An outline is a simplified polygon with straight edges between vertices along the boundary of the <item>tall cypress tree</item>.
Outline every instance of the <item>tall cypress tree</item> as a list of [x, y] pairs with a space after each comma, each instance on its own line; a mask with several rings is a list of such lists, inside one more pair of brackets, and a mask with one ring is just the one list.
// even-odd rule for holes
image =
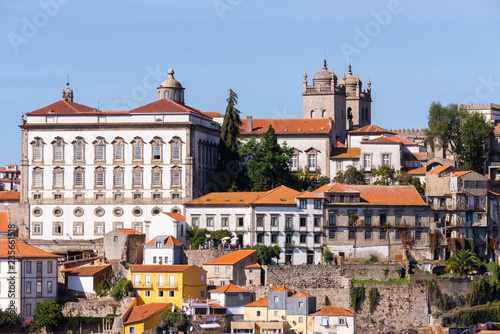
[[230, 89], [229, 92], [229, 96], [226, 101], [228, 102], [226, 109], [221, 131], [219, 146], [219, 159], [216, 172], [212, 176], [219, 188], [219, 191], [236, 190], [242, 186], [241, 178], [242, 172], [240, 164], [240, 157], [238, 150], [240, 135], [240, 127], [242, 124], [240, 117], [240, 111], [236, 108], [238, 95]]

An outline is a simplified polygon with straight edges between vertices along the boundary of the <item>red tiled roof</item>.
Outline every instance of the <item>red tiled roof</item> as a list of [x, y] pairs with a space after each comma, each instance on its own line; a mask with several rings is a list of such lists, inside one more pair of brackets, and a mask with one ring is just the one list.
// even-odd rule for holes
[[16, 200], [16, 201], [20, 200], [20, 192], [16, 190], [12, 190], [10, 191], [0, 191], [0, 201], [11, 200]]
[[254, 204], [278, 204], [276, 205], [285, 204], [296, 204], [295, 197], [301, 194], [300, 192], [290, 188], [282, 185], [282, 186], [277, 187], [266, 192], [261, 196], [260, 196], [251, 203]]
[[145, 235], [144, 233], [137, 231], [133, 229], [117, 229], [121, 232], [128, 235], [135, 235], [133, 234]]
[[180, 221], [186, 221], [186, 220], [185, 216], [181, 215], [177, 213], [165, 213], [166, 215], [175, 220]]
[[[58, 258], [61, 256], [44, 251], [40, 249], [27, 244], [17, 239], [14, 239], [14, 243], [10, 243], [11, 238], [0, 238], [0, 258], [8, 258], [9, 256], [13, 256], [16, 258]], [[14, 249], [10, 248], [10, 245], [14, 245]], [[13, 250], [15, 254], [10, 254]]]
[[447, 176], [449, 176], [449, 177], [453, 176], [454, 177], [458, 177], [462, 176], [471, 172], [472, 171], [458, 171], [460, 172], [455, 172]]
[[403, 145], [410, 146], [419, 146], [421, 145], [417, 144], [416, 143], [398, 135], [393, 135], [389, 137], [389, 138], [395, 141], [401, 142]]
[[141, 322], [159, 313], [164, 311], [167, 307], [171, 306], [171, 303], [150, 303], [134, 307], [125, 319], [124, 318], [123, 324], [126, 325], [134, 323]]
[[439, 174], [439, 173], [447, 171], [449, 168], [450, 170], [450, 172], [455, 170], [455, 168], [451, 166], [444, 165], [442, 166], [438, 166], [432, 169], [432, 170], [427, 173], [432, 174]]
[[267, 305], [267, 297], [265, 297], [245, 305], [243, 306], [247, 307], [266, 307]]
[[266, 192], [219, 192], [221, 193], [214, 192], [200, 197], [184, 204], [186, 205], [195, 204], [218, 205], [233, 205], [237, 204], [244, 205], [252, 203], [255, 199], [264, 194]]
[[289, 297], [311, 297], [311, 295], [307, 293], [301, 292], [297, 292], [299, 293], [296, 293]]
[[[427, 205], [422, 199], [420, 195], [417, 191], [414, 186], [395, 186], [373, 185], [342, 185], [344, 188], [360, 192], [360, 203], [356, 203], [356, 205], [400, 205], [425, 206]], [[336, 189], [335, 183], [321, 187], [314, 191], [319, 193], [324, 192], [345, 192]]]
[[206, 111], [202, 113], [212, 118], [219, 117], [224, 117], [224, 115], [218, 112], [214, 112]]
[[166, 239], [162, 239], [164, 240], [164, 244], [168, 245], [181, 246], [184, 244], [174, 237], [170, 235], [158, 235], [151, 240], [146, 243], [146, 245], [154, 245], [154, 242], [156, 238], [160, 237], [164, 237]]
[[60, 100], [56, 102], [49, 105], [33, 111], [27, 113], [27, 115], [46, 114], [68, 114], [96, 112], [96, 109], [87, 106], [72, 102], [63, 100]]
[[93, 276], [109, 268], [111, 268], [111, 264], [106, 264], [108, 265], [88, 265], [72, 268], [64, 269], [60, 271], [70, 276]]
[[210, 308], [215, 309], [226, 309], [228, 308], [218, 304], [210, 304], [210, 306], [209, 304]]
[[242, 124], [240, 127], [240, 131], [241, 135], [260, 134], [266, 133], [271, 124], [274, 129], [276, 134], [299, 134], [303, 135], [312, 134], [329, 134], [331, 130], [331, 126], [329, 124], [329, 119], [304, 119], [252, 119], [252, 131], [248, 132], [247, 129], [247, 119], [242, 119]]
[[413, 175], [425, 175], [426, 173], [426, 167], [418, 167], [407, 171], [408, 174]]
[[358, 315], [356, 314], [351, 312], [339, 306], [325, 306], [320, 309], [320, 310], [316, 312], [311, 314], [313, 316], [344, 316], [355, 317]]
[[301, 193], [295, 198], [311, 198], [324, 199], [325, 197], [316, 193], [314, 193], [307, 191], [305, 191]]
[[202, 112], [194, 108], [188, 106], [182, 105], [172, 100], [165, 98], [158, 100], [131, 110], [129, 111], [130, 113], [137, 112], [182, 112], [180, 113], [188, 112], [197, 114], [203, 116], [208, 117]]
[[9, 229], [8, 228], [8, 222], [9, 224], [8, 217], [8, 213], [6, 212], [0, 212], [0, 232], [3, 233], [8, 233]]
[[250, 292], [237, 286], [233, 284], [228, 284], [226, 285], [213, 290], [208, 291], [210, 292], [214, 292], [231, 293], [248, 293]]
[[257, 252], [255, 251], [257, 250], [238, 250], [225, 255], [224, 255], [220, 257], [204, 263], [204, 265], [232, 265]]
[[426, 161], [427, 159], [427, 153], [425, 152], [419, 152], [417, 153], [406, 153], [403, 155], [403, 159], [409, 161]]
[[345, 148], [345, 145], [342, 143], [338, 141], [336, 143], [336, 147], [339, 148]]
[[371, 144], [401, 144], [401, 142], [397, 141], [385, 136], [383, 136], [369, 140], [365, 140], [361, 142], [364, 144], [368, 143]]
[[9, 182], [12, 180], [6, 177], [2, 179], [1, 178], [0, 182]]
[[327, 184], [315, 190], [314, 192], [318, 193], [329, 192], [335, 192], [354, 193], [358, 193], [361, 191], [350, 189], [349, 185], [345, 185], [340, 183], [334, 182], [335, 183]]
[[278, 287], [270, 291], [277, 292], [293, 292], [293, 291], [287, 288], [283, 287]]
[[359, 147], [341, 148], [336, 147], [338, 148], [333, 148], [333, 150], [331, 156], [332, 159], [358, 159], [360, 156], [361, 149]]
[[248, 265], [247, 265], [241, 268], [246, 269], [257, 269], [261, 268], [260, 264], [256, 263]]
[[134, 264], [130, 266], [130, 268], [132, 272], [182, 272], [192, 267], [196, 267], [193, 265], [142, 265]]
[[348, 131], [349, 134], [354, 134], [358, 135], [363, 134], [383, 134], [381, 133], [389, 134], [396, 134], [387, 130], [372, 124], [371, 124], [355, 130]]

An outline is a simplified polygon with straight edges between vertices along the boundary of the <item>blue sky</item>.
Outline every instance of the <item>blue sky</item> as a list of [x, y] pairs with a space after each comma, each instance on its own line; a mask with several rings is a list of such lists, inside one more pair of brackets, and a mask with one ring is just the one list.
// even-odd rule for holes
[[298, 118], [302, 116], [302, 76], [306, 68], [310, 81], [313, 74], [320, 70], [325, 52], [329, 67], [340, 77], [347, 69], [350, 54], [354, 75], [360, 76], [365, 88], [369, 76], [372, 83], [372, 123], [387, 128], [425, 128], [428, 108], [432, 101], [455, 102], [500, 103], [499, 21], [500, 3], [494, 0], [476, 1], [428, 1], [396, 0], [382, 1], [208, 0], [176, 1], [172, 0], [152, 1], [114, 0], [105, 1], [41, 0], [37, 1], [1, 1], [0, 6], [0, 97], [3, 123], [0, 139], [2, 146], [0, 164], [19, 163], [21, 142], [18, 125], [21, 115], [59, 100], [68, 73], [76, 102], [105, 110], [129, 109], [154, 101], [156, 97], [156, 87], [165, 78], [168, 68], [174, 68], [177, 78], [186, 89], [186, 104], [205, 111], [225, 111], [228, 88], [238, 92], [241, 116]]

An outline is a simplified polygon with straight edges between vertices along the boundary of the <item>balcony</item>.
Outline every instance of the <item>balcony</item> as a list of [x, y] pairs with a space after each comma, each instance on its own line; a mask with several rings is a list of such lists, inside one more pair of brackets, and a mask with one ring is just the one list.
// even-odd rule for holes
[[294, 248], [296, 247], [295, 242], [292, 241], [292, 242], [285, 243], [285, 248]]
[[154, 285], [159, 289], [173, 289], [177, 290], [178, 288], [178, 282], [168, 283], [164, 283], [160, 284], [159, 282]]
[[152, 288], [152, 286], [151, 282], [145, 282], [139, 281], [141, 282], [134, 282], [133, 287], [135, 289], [148, 289]]

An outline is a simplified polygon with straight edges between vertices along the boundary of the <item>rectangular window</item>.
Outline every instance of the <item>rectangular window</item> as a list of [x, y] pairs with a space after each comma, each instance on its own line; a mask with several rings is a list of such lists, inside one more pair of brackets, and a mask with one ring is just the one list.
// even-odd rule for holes
[[342, 160], [337, 160], [336, 165], [336, 169], [337, 171], [341, 171], [342, 169]]
[[142, 160], [142, 146], [134, 146], [134, 160]]
[[421, 221], [422, 215], [420, 214], [416, 214], [415, 217], [415, 227], [421, 227]]
[[160, 186], [161, 184], [161, 173], [159, 172], [153, 172], [153, 186]]
[[155, 256], [153, 256], [153, 264], [156, 264], [157, 262], [157, 257]]
[[264, 235], [263, 233], [259, 233], [256, 235], [257, 239], [257, 243], [263, 243], [263, 239]]
[[329, 231], [329, 239], [335, 239], [336, 237], [336, 230], [332, 230], [334, 229], [330, 230]]
[[133, 185], [136, 186], [141, 186], [142, 184], [142, 173], [140, 172], [134, 172], [133, 175]]
[[175, 160], [180, 160], [180, 146], [176, 145], [174, 146], [172, 146], [172, 159]]
[[63, 159], [63, 147], [61, 146], [54, 146], [54, 160], [57, 161], [62, 161]]
[[418, 230], [416, 230], [415, 233], [415, 240], [421, 240], [421, 235], [422, 231]]
[[386, 230], [381, 230], [380, 233], [380, 240], [386, 240], [387, 234]]
[[285, 227], [288, 228], [292, 228], [293, 226], [293, 217], [289, 216], [286, 216], [285, 219]]
[[32, 283], [31, 281], [27, 281], [26, 284], [26, 292], [27, 294], [31, 294], [31, 283]]
[[104, 159], [104, 146], [96, 146], [95, 149], [95, 160], [99, 161], [103, 161]]
[[160, 160], [161, 158], [161, 146], [153, 146], [153, 159], [156, 160]]
[[117, 160], [123, 160], [123, 146], [115, 146], [114, 149], [114, 159]]
[[307, 235], [305, 234], [300, 234], [300, 238], [299, 236], [300, 243], [306, 243], [307, 241]]
[[315, 234], [314, 237], [314, 243], [318, 244], [321, 243], [321, 234]]
[[300, 227], [306, 227], [307, 225], [307, 217], [300, 217], [299, 222]]
[[158, 285], [159, 287], [163, 287], [164, 285], [164, 274], [158, 274]]
[[355, 229], [349, 229], [348, 238], [350, 240], [354, 240], [355, 238]]
[[41, 161], [42, 159], [42, 147], [40, 146], [34, 146], [33, 149], [33, 160], [36, 161]]
[[264, 217], [262, 216], [257, 216], [257, 226], [259, 227], [263, 227], [263, 225]]
[[310, 170], [315, 170], [316, 168], [316, 155], [314, 154], [309, 154], [308, 157], [308, 166]]
[[396, 229], [395, 232], [395, 238], [396, 240], [400, 240], [401, 239], [401, 235], [399, 231], [399, 230]]
[[321, 225], [321, 217], [314, 217], [314, 227], [320, 227]]
[[384, 226], [387, 222], [387, 214], [380, 214], [380, 226]]
[[27, 274], [31, 274], [32, 270], [32, 262], [30, 261], [26, 261], [26, 272]]
[[140, 284], [140, 274], [134, 274], [134, 286], [139, 286]]
[[345, 201], [345, 195], [339, 195], [339, 201], [340, 203], [344, 203]]
[[54, 174], [54, 187], [62, 187], [63, 183], [63, 174], [61, 172], [57, 172], [55, 173]]
[[41, 187], [42, 185], [42, 173], [40, 172], [35, 172], [37, 173], [33, 173], [33, 187]]
[[51, 281], [47, 281], [47, 291], [50, 295], [52, 292], [52, 286], [53, 282]]
[[244, 218], [242, 217], [238, 217], [237, 219], [238, 223], [238, 227], [243, 227], [244, 225]]
[[151, 291], [149, 290], [145, 290], [144, 293], [144, 297], [146, 298], [150, 298], [151, 296]]
[[[161, 194], [155, 193], [157, 194], [153, 194], [152, 197], [153, 200], [161, 199]], [[172, 199], [174, 199], [174, 196], [172, 196]], [[177, 194], [172, 194], [175, 195], [179, 195]]]
[[328, 216], [329, 218], [329, 225], [332, 226], [336, 226], [336, 214], [333, 212], [329, 212]]
[[40, 235], [42, 234], [41, 227], [41, 223], [34, 223], [33, 226], [33, 234], [36, 235]]
[[214, 219], [213, 217], [207, 217], [206, 220], [206, 226], [209, 227], [213, 227], [213, 223]]
[[104, 172], [97, 172], [96, 175], [96, 185], [97, 187], [101, 187], [104, 186]]
[[297, 156], [298, 155], [294, 154], [291, 156], [290, 167], [292, 171], [296, 171], [297, 169], [297, 160], [298, 162]]
[[219, 270], [220, 267], [219, 266], [215, 266], [214, 272], [216, 273], [214, 274], [219, 274], [220, 272], [220, 268]]
[[365, 231], [365, 240], [370, 240], [372, 236], [372, 231], [368, 229], [366, 230]]
[[75, 161], [83, 161], [83, 146], [75, 146], [75, 158], [74, 156]]
[[205, 274], [200, 274], [200, 281], [201, 283], [205, 283], [205, 278], [206, 280]]
[[225, 272], [226, 274], [230, 274], [231, 272], [231, 267], [230, 266], [226, 266], [225, 268]]
[[371, 213], [366, 213], [365, 216], [365, 226], [371, 227], [369, 226], [373, 225], [371, 223], [371, 217], [372, 219]]
[[364, 154], [363, 159], [364, 157], [364, 170], [367, 171], [371, 171], [371, 155], [369, 154]]
[[278, 243], [278, 234], [272, 234], [271, 237], [271, 243], [276, 244]]
[[114, 186], [117, 187], [123, 187], [123, 172], [119, 171], [121, 172], [115, 172], [114, 175]]
[[75, 172], [75, 187], [79, 187], [83, 186], [83, 173], [81, 172]]
[[199, 218], [197, 217], [192, 217], [191, 222], [192, 220], [192, 226], [199, 226], [198, 221], [199, 223]]
[[175, 287], [175, 274], [169, 274], [169, 287]]
[[299, 205], [301, 209], [306, 209], [307, 207], [307, 200], [303, 199], [300, 199], [299, 201]]
[[168, 297], [171, 298], [175, 298], [175, 291], [171, 290], [169, 291], [168, 292]]
[[158, 296], [159, 298], [163, 298], [164, 296], [164, 291], [162, 290], [158, 290]]
[[336, 202], [335, 195], [331, 195], [333, 196], [330, 196], [330, 203], [335, 203]]
[[83, 223], [75, 223], [74, 228], [74, 233], [75, 235], [79, 235], [83, 234]]
[[60, 223], [54, 223], [53, 229], [53, 233], [54, 235], [58, 235], [62, 234], [62, 224]]
[[272, 216], [271, 219], [271, 226], [275, 227], [278, 226], [278, 217], [276, 216]]
[[221, 217], [221, 226], [224, 227], [228, 227], [228, 217]]
[[180, 172], [172, 172], [172, 186], [180, 186]]
[[395, 217], [395, 226], [397, 226], [401, 224], [402, 222], [402, 214], [396, 214]]
[[347, 325], [347, 323], [346, 318], [340, 317], [339, 320], [339, 325]]
[[104, 232], [104, 223], [95, 223], [95, 234], [98, 235], [103, 234]]
[[[303, 317], [299, 317], [299, 323], [303, 323]], [[299, 302], [299, 307], [303, 307], [300, 305], [302, 302]]]
[[321, 209], [321, 200], [314, 200], [314, 208], [317, 209]]
[[382, 154], [382, 164], [388, 166], [390, 166], [390, 158], [389, 154]]

